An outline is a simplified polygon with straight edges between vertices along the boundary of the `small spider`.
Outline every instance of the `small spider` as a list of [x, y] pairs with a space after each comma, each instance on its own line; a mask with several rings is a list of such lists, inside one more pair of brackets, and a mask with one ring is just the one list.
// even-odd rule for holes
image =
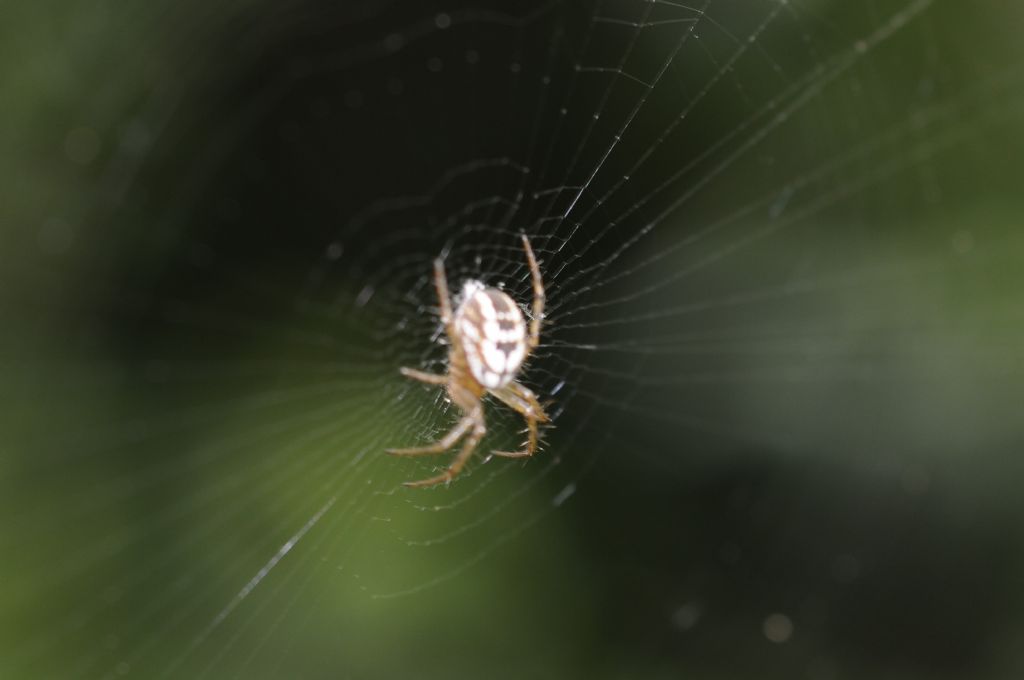
[[418, 456], [444, 453], [465, 436], [462, 449], [444, 473], [423, 480], [404, 483], [410, 487], [424, 487], [451, 481], [458, 475], [486, 432], [486, 428], [481, 398], [489, 393], [523, 416], [527, 424], [528, 440], [525, 449], [513, 452], [495, 451], [491, 455], [513, 458], [531, 457], [537, 449], [537, 424], [550, 421], [533, 392], [514, 380], [525, 359], [538, 346], [545, 301], [545, 294], [540, 270], [528, 239], [523, 234], [522, 242], [532, 275], [534, 295], [528, 336], [523, 314], [515, 302], [502, 291], [473, 280], [464, 282], [461, 300], [453, 314], [443, 260], [434, 260], [434, 282], [439, 300], [441, 321], [450, 343], [447, 374], [439, 376], [404, 367], [399, 370], [406, 377], [429, 384], [445, 386], [450, 399], [464, 414], [458, 423], [436, 443], [419, 448], [387, 449], [388, 454], [402, 456]]

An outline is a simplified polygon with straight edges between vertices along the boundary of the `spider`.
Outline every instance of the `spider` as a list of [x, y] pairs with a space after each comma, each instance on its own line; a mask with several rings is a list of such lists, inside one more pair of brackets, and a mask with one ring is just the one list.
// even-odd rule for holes
[[439, 301], [441, 321], [450, 344], [447, 374], [439, 375], [404, 367], [399, 370], [406, 377], [432, 385], [445, 386], [450, 399], [463, 413], [457, 424], [436, 443], [416, 448], [387, 449], [388, 455], [413, 456], [440, 454], [450, 449], [461, 439], [465, 438], [460, 452], [444, 472], [428, 479], [404, 483], [409, 487], [424, 487], [449, 482], [458, 475], [485, 434], [486, 428], [481, 397], [490, 394], [523, 416], [527, 424], [528, 440], [524, 449], [517, 451], [493, 451], [492, 455], [510, 458], [529, 458], [537, 451], [537, 424], [550, 421], [533, 392], [514, 380], [523, 363], [538, 344], [545, 303], [545, 294], [540, 270], [528, 238], [522, 234], [522, 243], [531, 272], [534, 295], [529, 330], [519, 307], [505, 292], [473, 280], [465, 281], [458, 306], [453, 313], [443, 259], [434, 260], [434, 283]]

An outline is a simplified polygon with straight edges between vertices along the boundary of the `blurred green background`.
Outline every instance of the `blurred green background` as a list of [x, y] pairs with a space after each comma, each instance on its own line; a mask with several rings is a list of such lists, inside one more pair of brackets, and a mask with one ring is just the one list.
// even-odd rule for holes
[[[224, 1], [213, 3], [8, 2], [0, 31], [0, 323], [0, 506], [0, 677], [389, 678], [393, 677], [1006, 678], [1024, 676], [1024, 417], [1024, 236], [1024, 56], [1018, 35], [1024, 11], [1012, 3], [755, 1], [488, 4]], [[544, 266], [550, 305], [543, 346], [523, 376], [557, 415], [541, 455], [523, 465], [480, 457], [451, 487], [412, 492], [399, 483], [427, 476], [438, 462], [387, 459], [382, 450], [437, 438], [456, 416], [435, 393], [399, 379], [399, 365], [442, 371], [429, 262], [444, 251], [452, 287], [472, 275], [526, 300], [530, 289], [516, 234], [529, 232]], [[517, 418], [489, 404], [487, 449], [513, 445]]]

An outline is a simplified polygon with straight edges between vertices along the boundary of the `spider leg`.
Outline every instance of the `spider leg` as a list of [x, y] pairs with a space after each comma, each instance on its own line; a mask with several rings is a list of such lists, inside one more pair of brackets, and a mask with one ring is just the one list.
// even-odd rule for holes
[[528, 436], [526, 448], [519, 451], [510, 452], [504, 451], [493, 451], [491, 455], [510, 458], [516, 458], [531, 457], [536, 452], [538, 436], [537, 431], [537, 424], [548, 422], [549, 418], [533, 393], [526, 387], [516, 382], [512, 382], [504, 387], [492, 390], [492, 394], [504, 403], [522, 415], [526, 421]]
[[546, 423], [551, 421], [536, 396], [530, 389], [519, 383], [513, 381], [503, 387], [491, 390], [490, 393], [507, 405], [523, 415], [534, 417], [538, 423]]
[[441, 258], [434, 259], [434, 282], [438, 298], [440, 311], [441, 321], [449, 337], [454, 337], [453, 328], [453, 314], [447, 281], [444, 263]]
[[528, 441], [525, 449], [517, 451], [500, 451], [496, 450], [491, 452], [491, 455], [509, 458], [523, 458], [532, 457], [536, 451], [537, 441], [537, 423], [536, 419], [529, 416], [525, 416], [528, 430]]
[[530, 321], [529, 336], [527, 342], [528, 351], [532, 351], [539, 345], [540, 331], [543, 320], [546, 297], [541, 272], [530, 243], [526, 235], [522, 233], [521, 237], [531, 273], [534, 296], [532, 307], [532, 317]]
[[405, 448], [398, 448], [386, 449], [385, 452], [390, 455], [401, 456], [413, 456], [437, 454], [442, 453], [451, 448], [466, 432], [475, 422], [471, 416], [465, 416], [445, 435], [435, 443], [421, 447]]
[[405, 377], [425, 383], [436, 385], [446, 385], [449, 378], [445, 375], [432, 374], [406, 367], [402, 367], [399, 372]]
[[417, 481], [403, 483], [407, 487], [426, 487], [448, 482], [458, 475], [485, 434], [486, 430], [482, 409], [478, 407], [462, 420], [472, 425], [472, 429], [465, 441], [462, 449], [458, 455], [444, 472], [433, 477]]

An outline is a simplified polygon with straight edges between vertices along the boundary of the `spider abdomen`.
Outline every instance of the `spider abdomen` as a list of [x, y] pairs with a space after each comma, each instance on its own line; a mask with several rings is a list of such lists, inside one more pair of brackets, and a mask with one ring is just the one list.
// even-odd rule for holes
[[476, 281], [467, 281], [464, 287], [463, 298], [456, 312], [454, 322], [460, 345], [474, 379], [485, 388], [492, 389], [502, 387], [512, 381], [526, 355], [526, 326], [522, 312], [516, 303], [505, 293], [495, 288], [486, 287]]

